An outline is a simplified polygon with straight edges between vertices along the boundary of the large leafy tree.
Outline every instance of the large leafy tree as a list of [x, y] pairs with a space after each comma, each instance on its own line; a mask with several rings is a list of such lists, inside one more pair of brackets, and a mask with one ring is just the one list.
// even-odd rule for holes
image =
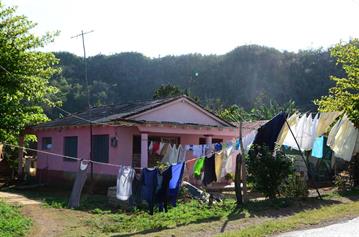
[[43, 107], [53, 105], [57, 100], [55, 96], [58, 91], [55, 87], [49, 85], [49, 80], [59, 69], [55, 67], [57, 60], [53, 54], [37, 51], [42, 47], [53, 40], [54, 34], [47, 34], [43, 36], [36, 36], [30, 32], [36, 25], [24, 16], [16, 14], [16, 7], [6, 7], [0, 0], [0, 141], [15, 142], [18, 135], [28, 126], [47, 120], [47, 116], [44, 114]]
[[218, 111], [219, 116], [222, 118], [232, 122], [248, 121], [265, 120], [269, 120], [281, 112], [285, 112], [291, 114], [297, 111], [296, 105], [294, 101], [290, 100], [286, 103], [282, 105], [278, 104], [276, 101], [270, 100], [266, 103], [265, 101], [260, 98], [258, 98], [254, 104], [253, 108], [249, 110], [245, 110], [245, 109], [237, 105], [233, 105]]
[[[345, 77], [332, 76], [329, 78], [336, 83], [335, 86], [329, 89], [329, 94], [314, 102], [319, 106], [320, 111], [342, 111], [346, 113], [357, 128], [359, 128], [359, 39], [355, 39], [346, 44], [340, 43], [331, 49], [331, 55], [337, 59], [337, 64], [342, 65], [346, 75]], [[355, 186], [359, 186], [359, 153], [351, 160], [350, 171], [353, 178]]]
[[329, 78], [336, 83], [335, 86], [329, 89], [329, 95], [321, 97], [321, 99], [314, 102], [319, 106], [320, 111], [344, 111], [350, 118], [357, 128], [359, 127], [359, 39], [355, 39], [350, 42], [346, 44], [341, 43], [337, 45], [331, 49], [331, 56], [337, 58], [337, 64], [342, 65], [346, 75], [347, 76], [343, 77], [332, 76]]

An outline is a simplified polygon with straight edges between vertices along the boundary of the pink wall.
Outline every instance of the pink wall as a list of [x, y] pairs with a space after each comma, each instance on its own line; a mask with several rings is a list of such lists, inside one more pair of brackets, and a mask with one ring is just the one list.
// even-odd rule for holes
[[[109, 135], [109, 137], [117, 137], [118, 141], [117, 147], [112, 147], [110, 144], [109, 151], [109, 164], [115, 164], [132, 165], [132, 138], [134, 134], [139, 134], [137, 129], [134, 127], [93, 127], [93, 135]], [[63, 145], [65, 136], [78, 136], [78, 158], [82, 158], [88, 160], [90, 157], [90, 131], [89, 127], [82, 127], [78, 128], [74, 128], [52, 129], [40, 131], [35, 131], [38, 139], [38, 149], [41, 150], [42, 144], [42, 137], [52, 137], [52, 148], [47, 151], [54, 153], [63, 154]], [[64, 160], [62, 157], [45, 154], [38, 152], [38, 169], [44, 169], [60, 171], [77, 171], [78, 167], [78, 162]], [[116, 175], [118, 168], [111, 166], [109, 166], [94, 164], [94, 172], [100, 174], [111, 174]]]
[[[142, 132], [147, 133], [151, 136], [171, 136], [180, 137], [181, 141], [181, 144], [198, 144], [199, 138], [209, 134], [224, 141], [230, 140], [238, 134], [237, 129], [229, 128], [220, 129], [216, 128], [211, 128], [201, 129], [195, 128], [161, 127], [148, 127], [144, 126], [140, 127], [111, 127], [100, 126], [96, 127], [93, 127], [93, 135], [109, 135], [110, 139], [115, 136], [118, 140], [118, 145], [115, 147], [109, 146], [109, 163], [113, 164], [132, 165], [133, 136], [138, 135]], [[63, 145], [65, 136], [78, 136], [78, 157], [89, 160], [90, 154], [90, 132], [89, 127], [79, 127], [77, 128], [55, 128], [38, 131], [34, 131], [38, 139], [38, 149], [41, 150], [43, 137], [52, 137], [52, 148], [47, 151], [54, 153], [63, 154]], [[38, 168], [59, 171], [66, 171], [75, 172], [78, 168], [78, 162], [64, 160], [62, 157], [45, 154], [38, 152]], [[101, 174], [117, 175], [118, 168], [116, 167], [97, 164], [94, 164], [94, 173]]]
[[184, 124], [187, 123], [199, 124], [217, 126], [223, 126], [223, 123], [219, 122], [219, 120], [209, 113], [185, 99], [177, 100], [168, 104], [163, 105], [158, 108], [152, 109], [149, 111], [130, 117], [130, 119], [141, 121], [152, 121], [161, 122], [165, 121], [170, 122], [175, 122]]

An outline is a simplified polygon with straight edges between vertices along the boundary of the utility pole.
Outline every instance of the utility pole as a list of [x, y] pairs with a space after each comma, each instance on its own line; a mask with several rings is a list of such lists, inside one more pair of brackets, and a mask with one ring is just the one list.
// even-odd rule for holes
[[[80, 37], [82, 38], [83, 52], [83, 56], [85, 75], [85, 81], [87, 93], [87, 101], [89, 113], [89, 119], [90, 131], [90, 160], [94, 159], [93, 158], [93, 154], [92, 150], [93, 146], [92, 135], [93, 137], [92, 120], [92, 116], [90, 100], [90, 92], [88, 80], [87, 65], [87, 59], [86, 54], [85, 41], [84, 36], [87, 34], [94, 32], [93, 30], [85, 32], [82, 30], [81, 29], [81, 33], [77, 35], [71, 37], [71, 39]], [[93, 165], [91, 162], [91, 178], [93, 181]]]

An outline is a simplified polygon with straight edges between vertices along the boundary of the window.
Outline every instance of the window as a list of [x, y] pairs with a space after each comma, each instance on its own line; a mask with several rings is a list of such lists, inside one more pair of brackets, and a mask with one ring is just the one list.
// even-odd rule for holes
[[92, 160], [100, 162], [108, 163], [109, 159], [109, 135], [93, 135], [92, 138]]
[[[65, 156], [76, 157], [77, 159], [78, 153], [78, 137], [76, 136], [67, 136], [69, 137], [64, 137], [64, 154]], [[77, 160], [71, 159], [64, 157], [64, 160], [69, 161], [75, 161]]]
[[40, 149], [45, 150], [50, 150], [52, 147], [52, 137], [42, 137], [42, 148]]
[[[212, 139], [212, 144], [221, 143], [223, 142], [223, 139], [213, 138]], [[206, 138], [203, 138], [203, 137], [199, 139], [199, 144], [202, 145], [206, 144]]]

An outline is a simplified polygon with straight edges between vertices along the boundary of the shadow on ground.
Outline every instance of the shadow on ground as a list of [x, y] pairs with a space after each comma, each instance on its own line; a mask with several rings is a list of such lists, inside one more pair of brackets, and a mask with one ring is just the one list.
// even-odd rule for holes
[[[233, 208], [229, 208], [227, 213], [222, 216], [215, 216], [204, 218], [200, 218], [194, 221], [183, 224], [177, 224], [176, 227], [192, 224], [209, 223], [215, 221], [223, 220], [223, 224], [221, 224], [220, 232], [226, 231], [230, 222], [246, 218], [274, 218], [290, 216], [305, 210], [317, 209], [322, 207], [342, 203], [338, 198], [325, 197], [323, 201], [315, 197], [311, 197], [303, 199], [288, 199], [282, 198], [271, 200], [250, 201], [237, 208], [236, 208], [234, 203]], [[30, 190], [17, 190], [13, 189], [5, 191], [21, 194], [28, 198], [41, 201], [47, 205], [56, 208], [66, 208], [70, 191], [65, 191], [45, 187], [41, 187]], [[81, 206], [79, 210], [93, 213], [100, 212], [114, 213], [119, 211], [108, 205], [107, 197], [104, 195], [85, 194], [82, 195], [81, 202]], [[132, 233], [115, 234], [111, 236], [132, 236], [142, 234], [148, 234], [171, 228], [169, 227], [165, 227], [161, 228], [150, 228]], [[339, 197], [342, 196], [354, 201], [359, 200], [359, 190], [358, 190], [339, 193]], [[226, 199], [225, 203], [220, 204], [227, 208], [233, 204], [228, 204]]]

